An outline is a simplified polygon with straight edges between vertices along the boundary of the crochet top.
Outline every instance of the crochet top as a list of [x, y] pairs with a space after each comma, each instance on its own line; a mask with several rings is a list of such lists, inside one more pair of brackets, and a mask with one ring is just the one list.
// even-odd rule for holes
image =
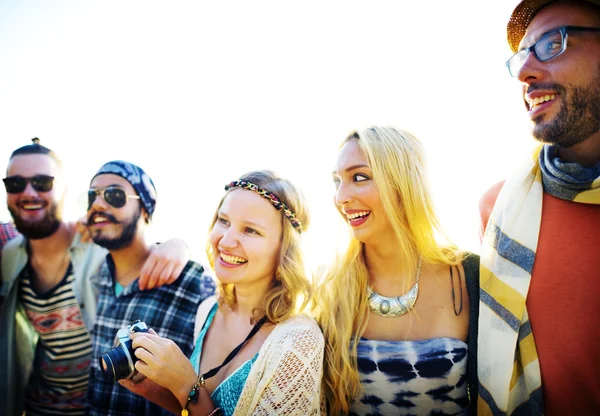
[[[324, 404], [321, 388], [321, 381], [323, 373], [324, 339], [321, 331], [314, 319], [304, 315], [296, 315], [276, 325], [264, 342], [257, 355], [240, 367], [213, 392], [213, 398], [224, 383], [232, 381], [227, 387], [227, 395], [233, 392], [233, 385], [245, 377], [245, 382], [239, 394], [233, 415], [320, 415]], [[200, 338], [202, 327], [213, 309], [217, 298], [213, 296], [202, 303], [197, 311], [196, 328], [197, 337]], [[199, 358], [197, 351], [190, 358], [195, 361], [196, 371]], [[246, 376], [241, 375], [249, 370]], [[221, 404], [225, 401], [221, 396]], [[246, 365], [250, 369], [243, 369]], [[221, 391], [225, 395], [225, 388]]]

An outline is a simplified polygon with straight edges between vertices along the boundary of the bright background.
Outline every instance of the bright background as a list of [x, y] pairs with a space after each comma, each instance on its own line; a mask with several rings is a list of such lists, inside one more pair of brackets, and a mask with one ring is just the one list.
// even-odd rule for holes
[[[333, 209], [331, 172], [339, 142], [353, 129], [375, 124], [396, 126], [413, 132], [424, 142], [428, 155], [432, 191], [442, 224], [453, 240], [466, 249], [479, 252], [478, 199], [488, 187], [507, 176], [534, 146], [516, 80], [510, 78], [503, 62], [511, 55], [505, 40], [505, 24], [516, 2], [446, 1], [228, 1], [44, 1], [3, 0], [0, 4], [0, 170], [4, 173], [10, 152], [36, 137], [62, 157], [70, 177], [66, 217], [74, 220], [85, 213], [85, 192], [92, 176], [104, 162], [122, 158], [140, 165], [151, 175], [158, 189], [158, 206], [149, 238], [156, 241], [179, 235], [189, 243], [194, 258], [202, 260], [207, 226], [227, 182], [252, 169], [271, 168], [292, 180], [305, 192], [313, 214], [312, 229], [305, 234], [310, 262], [327, 263], [343, 225]], [[0, 221], [11, 219], [2, 203]]]

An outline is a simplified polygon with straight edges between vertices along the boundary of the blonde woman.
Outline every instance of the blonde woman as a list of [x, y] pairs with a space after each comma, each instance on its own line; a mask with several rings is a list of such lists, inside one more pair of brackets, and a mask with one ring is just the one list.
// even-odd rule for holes
[[[317, 313], [326, 340], [325, 385], [329, 414], [373, 415], [430, 414], [460, 414], [467, 412], [468, 396], [476, 397], [476, 372], [474, 368], [478, 295], [478, 256], [461, 252], [451, 244], [440, 242], [441, 230], [435, 215], [425, 176], [424, 152], [421, 143], [408, 132], [386, 127], [373, 127], [351, 133], [342, 143], [333, 174], [336, 207], [352, 233], [348, 248], [327, 272], [317, 292]], [[458, 195], [456, 200], [448, 203], [460, 204]]]
[[303, 198], [291, 183], [278, 177], [269, 171], [250, 172], [228, 185], [212, 221], [207, 253], [219, 282], [219, 296], [208, 299], [199, 306], [196, 322], [196, 346], [191, 358], [185, 357], [173, 342], [153, 334], [136, 334], [132, 336], [136, 355], [139, 359], [135, 368], [148, 378], [139, 383], [121, 381], [123, 385], [177, 414], [208, 415], [320, 415], [324, 344], [323, 335], [313, 319], [297, 312], [305, 308], [311, 294], [310, 286], [304, 271], [300, 243], [301, 234], [308, 225], [308, 213]]

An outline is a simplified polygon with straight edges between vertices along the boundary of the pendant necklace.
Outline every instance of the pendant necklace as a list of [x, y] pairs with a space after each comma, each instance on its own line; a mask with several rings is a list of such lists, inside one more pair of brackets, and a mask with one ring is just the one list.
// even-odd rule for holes
[[422, 255], [419, 258], [416, 275], [416, 283], [409, 292], [401, 296], [393, 297], [389, 297], [383, 296], [374, 291], [368, 284], [367, 287], [367, 292], [369, 307], [370, 310], [374, 313], [381, 316], [390, 317], [400, 316], [408, 312], [414, 307], [418, 294], [418, 286], [420, 274]]

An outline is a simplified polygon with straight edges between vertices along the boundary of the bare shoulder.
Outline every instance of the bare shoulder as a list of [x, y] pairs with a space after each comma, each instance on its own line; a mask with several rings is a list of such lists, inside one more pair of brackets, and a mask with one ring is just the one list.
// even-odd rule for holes
[[480, 227], [480, 240], [482, 240], [486, 230], [488, 222], [497, 199], [500, 192], [504, 185], [505, 181], [502, 181], [495, 184], [486, 191], [482, 196], [479, 201]]
[[479, 201], [479, 209], [481, 213], [489, 213], [492, 209], [503, 186], [506, 181], [500, 181], [489, 188], [481, 197]]
[[422, 286], [422, 296], [415, 305], [416, 312], [424, 325], [410, 328], [411, 332], [416, 339], [425, 339], [437, 337], [452, 337], [457, 339], [466, 340], [468, 331], [470, 302], [466, 281], [466, 275], [463, 261], [453, 266], [446, 264], [439, 264], [431, 265], [425, 270], [426, 274], [421, 277], [420, 286]]

